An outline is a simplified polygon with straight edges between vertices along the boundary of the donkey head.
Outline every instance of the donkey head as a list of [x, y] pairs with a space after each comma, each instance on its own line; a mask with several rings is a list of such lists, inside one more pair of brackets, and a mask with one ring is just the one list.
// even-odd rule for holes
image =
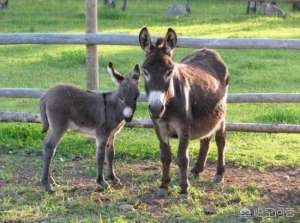
[[140, 73], [139, 65], [135, 65], [133, 71], [128, 78], [127, 78], [115, 69], [114, 69], [113, 65], [110, 61], [107, 67], [107, 69], [113, 80], [115, 82], [118, 84], [117, 97], [118, 102], [121, 106], [123, 118], [127, 121], [131, 121], [136, 108], [137, 99], [139, 95], [138, 84]]
[[142, 66], [144, 76], [145, 84], [145, 89], [148, 97], [149, 103], [149, 108], [152, 118], [160, 118], [164, 113], [168, 97], [168, 94], [173, 74], [174, 64], [172, 58], [172, 54], [173, 50], [176, 46], [177, 42], [177, 35], [173, 29], [169, 28], [166, 34], [165, 38], [158, 38], [155, 44], [152, 43], [150, 35], [147, 28], [145, 26], [140, 32], [139, 36], [139, 40], [141, 48], [145, 51], [145, 58], [144, 62]]

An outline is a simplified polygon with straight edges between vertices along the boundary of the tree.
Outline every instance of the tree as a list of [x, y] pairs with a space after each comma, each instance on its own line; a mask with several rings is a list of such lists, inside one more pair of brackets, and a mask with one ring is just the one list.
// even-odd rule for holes
[[0, 9], [4, 9], [8, 7], [8, 0], [0, 0]]
[[186, 0], [185, 5], [186, 10], [189, 16], [190, 14], [191, 16], [190, 0]]
[[294, 1], [292, 5], [293, 6], [293, 10], [295, 10], [300, 11], [300, 2], [298, 1]]
[[257, 2], [252, 0], [248, 0], [247, 5], [247, 14], [252, 13], [250, 12], [255, 13], [256, 13], [257, 9]]
[[127, 7], [128, 0], [127, 2], [127, 0], [123, 0], [122, 11], [126, 11]]

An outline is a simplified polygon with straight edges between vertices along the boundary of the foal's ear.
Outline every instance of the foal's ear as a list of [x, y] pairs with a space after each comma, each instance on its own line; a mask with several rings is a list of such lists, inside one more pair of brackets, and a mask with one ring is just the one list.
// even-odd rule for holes
[[171, 28], [169, 28], [166, 34], [165, 39], [165, 46], [168, 53], [172, 53], [173, 49], [176, 47], [177, 43], [177, 35], [175, 31]]
[[132, 77], [131, 77], [135, 84], [138, 84], [139, 80], [141, 74], [139, 65], [137, 65], [139, 64], [135, 65], [133, 72]]
[[125, 79], [123, 75], [121, 73], [114, 69], [112, 62], [109, 62], [108, 67], [107, 65], [107, 70], [109, 74], [110, 74], [113, 81], [119, 84]]
[[147, 28], [148, 27], [143, 27], [140, 32], [139, 35], [139, 42], [142, 49], [146, 52], [148, 52], [150, 49], [152, 45], [151, 38], [150, 34]]

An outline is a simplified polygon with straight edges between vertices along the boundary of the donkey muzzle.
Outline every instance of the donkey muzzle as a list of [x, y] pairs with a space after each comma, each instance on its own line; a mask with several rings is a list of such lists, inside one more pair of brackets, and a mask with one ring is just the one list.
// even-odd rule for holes
[[165, 95], [163, 91], [151, 91], [149, 94], [148, 98], [149, 104], [149, 109], [151, 117], [155, 119], [161, 118], [164, 112], [165, 108]]

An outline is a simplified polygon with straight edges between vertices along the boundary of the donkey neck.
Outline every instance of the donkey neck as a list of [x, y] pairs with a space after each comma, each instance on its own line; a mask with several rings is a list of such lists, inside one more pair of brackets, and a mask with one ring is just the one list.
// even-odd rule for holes
[[188, 118], [190, 115], [190, 86], [188, 82], [182, 73], [181, 68], [184, 67], [177, 63], [174, 63], [174, 68], [169, 87], [166, 93], [167, 101], [166, 114], [170, 114], [174, 113], [175, 110], [177, 114], [181, 114], [181, 116], [184, 116]]
[[118, 93], [117, 91], [115, 91], [111, 92], [103, 93], [103, 95], [105, 106], [105, 115], [106, 119], [109, 123], [113, 125], [120, 122], [124, 120], [122, 113], [123, 108], [119, 100]]

